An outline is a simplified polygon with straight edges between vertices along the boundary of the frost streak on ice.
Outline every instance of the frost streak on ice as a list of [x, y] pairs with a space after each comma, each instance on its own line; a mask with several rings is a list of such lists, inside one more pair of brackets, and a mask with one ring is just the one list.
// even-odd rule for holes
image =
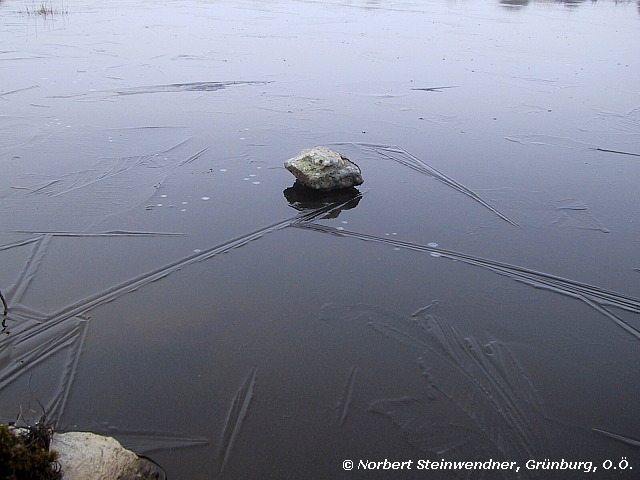
[[221, 442], [220, 456], [221, 460], [219, 472], [222, 473], [225, 469], [231, 455], [234, 445], [248, 411], [249, 406], [253, 397], [257, 368], [254, 368], [234, 398], [231, 405], [224, 429]]
[[407, 317], [401, 317], [374, 306], [362, 304], [351, 306], [329, 304], [322, 308], [321, 319], [347, 321], [367, 325], [396, 344], [415, 352], [417, 365], [416, 378], [422, 379], [428, 394], [424, 396], [404, 396], [373, 401], [368, 410], [387, 417], [402, 430], [409, 443], [422, 450], [436, 454], [478, 460], [498, 456], [511, 459], [536, 458], [545, 447], [545, 419], [541, 401], [527, 375], [506, 344], [494, 340], [484, 345], [472, 337], [466, 337], [438, 313], [435, 302]]

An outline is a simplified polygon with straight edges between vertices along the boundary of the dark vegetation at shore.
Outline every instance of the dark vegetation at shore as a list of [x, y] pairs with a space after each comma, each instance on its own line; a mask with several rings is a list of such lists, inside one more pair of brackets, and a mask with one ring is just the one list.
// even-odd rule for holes
[[50, 451], [50, 442], [54, 431], [45, 421], [41, 420], [34, 425], [20, 428], [5, 424], [0, 424], [0, 480], [18, 480], [22, 479], [39, 480], [58, 480], [63, 478], [59, 463], [57, 461], [58, 454], [54, 451]]

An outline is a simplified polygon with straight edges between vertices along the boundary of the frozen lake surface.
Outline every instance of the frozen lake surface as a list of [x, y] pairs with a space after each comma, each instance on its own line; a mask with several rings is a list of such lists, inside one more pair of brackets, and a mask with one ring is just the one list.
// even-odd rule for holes
[[[45, 13], [25, 0], [3, 0], [0, 7], [0, 289], [8, 303], [0, 343], [0, 422], [38, 418], [43, 409], [60, 430], [87, 430], [110, 435], [162, 465], [170, 479], [489, 478], [634, 478], [640, 470], [640, 193], [640, 7], [635, 2], [437, 1], [95, 1], [51, 0]], [[316, 144], [336, 149], [361, 166], [365, 182], [357, 195], [304, 196], [291, 189], [294, 179], [283, 167], [283, 161]], [[418, 460], [511, 461], [521, 470], [417, 470]], [[359, 461], [385, 461], [413, 461], [411, 471], [364, 470]], [[528, 460], [587, 463], [576, 470], [533, 470]], [[343, 470], [344, 460], [354, 461], [354, 471]]]

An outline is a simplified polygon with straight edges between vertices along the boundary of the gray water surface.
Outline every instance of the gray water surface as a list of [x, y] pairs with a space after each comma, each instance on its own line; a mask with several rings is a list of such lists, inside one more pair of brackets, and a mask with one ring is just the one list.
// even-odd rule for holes
[[[0, 286], [9, 306], [0, 343], [0, 422], [38, 418], [43, 411], [60, 430], [87, 430], [110, 435], [162, 465], [170, 479], [485, 478], [633, 478], [640, 467], [640, 253], [640, 195], [640, 11], [636, 2], [363, 1], [230, 1], [108, 2], [51, 0], [47, 14], [20, 0], [3, 0], [0, 7]], [[281, 166], [285, 160], [314, 145], [328, 145], [360, 165], [365, 181], [357, 193], [310, 197], [291, 189], [294, 178]], [[519, 470], [417, 470], [418, 460], [513, 461]], [[528, 469], [528, 461], [593, 462], [576, 470]], [[362, 464], [412, 460], [411, 471], [364, 470]], [[353, 460], [355, 469], [345, 472], [342, 461]]]

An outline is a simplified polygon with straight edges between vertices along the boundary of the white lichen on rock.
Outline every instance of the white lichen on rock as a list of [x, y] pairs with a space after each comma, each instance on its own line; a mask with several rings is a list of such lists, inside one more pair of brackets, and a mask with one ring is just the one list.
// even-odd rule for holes
[[319, 190], [329, 190], [352, 187], [362, 184], [363, 180], [360, 168], [353, 162], [339, 153], [324, 146], [318, 146], [313, 148], [302, 150], [297, 156], [287, 160], [284, 164], [285, 168], [292, 173], [303, 186]]

